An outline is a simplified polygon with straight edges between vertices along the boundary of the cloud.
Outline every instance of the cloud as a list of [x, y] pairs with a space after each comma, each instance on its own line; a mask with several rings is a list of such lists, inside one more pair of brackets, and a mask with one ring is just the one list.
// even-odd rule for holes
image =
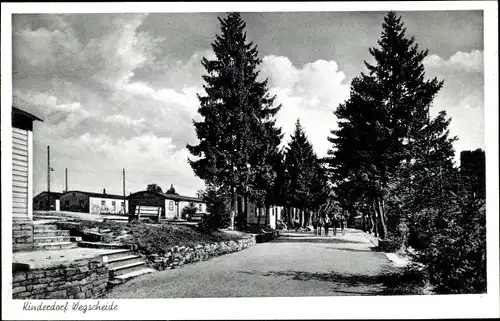
[[276, 102], [283, 105], [277, 116], [277, 124], [282, 127], [286, 134], [284, 142], [288, 141], [289, 135], [293, 132], [295, 122], [299, 118], [310, 140], [314, 145], [315, 151], [321, 156], [325, 156], [327, 151], [331, 147], [327, 139], [331, 131], [336, 125], [336, 118], [333, 112], [341, 102], [345, 101], [349, 96], [349, 84], [345, 83], [345, 74], [339, 69], [338, 64], [334, 61], [319, 60], [306, 64], [301, 68], [295, 67], [287, 57], [279, 56], [267, 56], [263, 58], [260, 78], [268, 78], [270, 91], [278, 97]]
[[[142, 188], [152, 180], [162, 180], [166, 184], [178, 185], [183, 193], [194, 193], [201, 185], [201, 181], [195, 177], [187, 161], [188, 153], [185, 147], [187, 143], [194, 143], [195, 137], [192, 121], [197, 111], [196, 92], [201, 89], [189, 83], [181, 88], [156, 87], [147, 79], [140, 81], [134, 78], [135, 73], [161, 64], [155, 64], [159, 46], [163, 39], [138, 31], [146, 15], [126, 15], [114, 15], [104, 24], [100, 16], [96, 19], [101, 28], [83, 35], [77, 31], [85, 29], [85, 25], [92, 22], [93, 16], [89, 21], [79, 20], [73, 15], [42, 15], [14, 21], [13, 54], [14, 87], [13, 94], [15, 104], [42, 117], [44, 122], [37, 125], [35, 139], [35, 189], [40, 192], [45, 187], [44, 178], [45, 149], [49, 144], [54, 155], [53, 163], [58, 169], [70, 167], [81, 189], [94, 190], [109, 181], [119, 190], [120, 182], [110, 177], [117, 168], [126, 168], [135, 178], [134, 188]], [[175, 68], [178, 75], [200, 72], [199, 59], [210, 52], [195, 52], [189, 59], [176, 63]], [[158, 178], [145, 174], [145, 168], [156, 173]], [[166, 69], [160, 73], [169, 73]]]
[[455, 53], [448, 59], [444, 59], [437, 55], [431, 55], [427, 56], [424, 60], [424, 64], [426, 68], [431, 69], [436, 71], [439, 70], [448, 72], [451, 71], [459, 72], [478, 73], [483, 72], [483, 60], [484, 62], [483, 52], [478, 50], [473, 50], [470, 52], [463, 52], [459, 51]]
[[[64, 181], [62, 169], [68, 167], [71, 187], [95, 191], [105, 187], [112, 193], [121, 194], [121, 168], [127, 168], [127, 191], [133, 192], [153, 182], [165, 187], [173, 183], [180, 193], [193, 195], [203, 182], [195, 177], [187, 161], [189, 153], [184, 146], [197, 142], [192, 120], [199, 119], [197, 93], [203, 94], [203, 75], [205, 71], [201, 64], [202, 57], [214, 59], [214, 52], [208, 48], [197, 51], [180, 59], [173, 59], [165, 51], [169, 41], [149, 33], [144, 23], [147, 14], [70, 15], [16, 15], [13, 20], [13, 94], [15, 104], [42, 117], [44, 122], [35, 124], [35, 191], [42, 191], [46, 185], [46, 146], [51, 145], [53, 167], [55, 168], [53, 186], [61, 189]], [[260, 78], [268, 78], [270, 91], [277, 96], [276, 104], [283, 104], [276, 123], [286, 132], [284, 144], [293, 131], [295, 122], [299, 117], [317, 153], [322, 157], [331, 146], [327, 139], [337, 122], [333, 112], [339, 104], [349, 97], [349, 88], [344, 71], [335, 60], [318, 59], [297, 67], [286, 56], [266, 55], [262, 60]], [[433, 55], [425, 59], [426, 71], [430, 76], [445, 79], [444, 87], [436, 99], [434, 110], [446, 109], [453, 118], [451, 131], [461, 135], [460, 148], [477, 144], [481, 139], [474, 131], [482, 124], [483, 95], [482, 91], [482, 51], [458, 52], [446, 59]], [[469, 136], [460, 133], [466, 132], [470, 124]]]
[[460, 152], [464, 150], [473, 150], [477, 148], [485, 148], [484, 125], [484, 83], [483, 52], [478, 50], [473, 50], [469, 52], [463, 52], [459, 51], [450, 56], [447, 60], [435, 55], [430, 55], [424, 59], [424, 65], [426, 69], [426, 73], [431, 77], [435, 77], [444, 81], [443, 87], [436, 97], [431, 110], [431, 114], [436, 115], [440, 110], [445, 110], [448, 116], [452, 119], [449, 127], [451, 136], [458, 136], [458, 141], [454, 143], [455, 151], [455, 161], [458, 166]]

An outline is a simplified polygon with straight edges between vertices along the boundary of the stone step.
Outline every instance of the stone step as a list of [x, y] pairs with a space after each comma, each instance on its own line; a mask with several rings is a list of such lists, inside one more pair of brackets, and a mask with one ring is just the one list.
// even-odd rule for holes
[[112, 253], [105, 255], [107, 258], [107, 262], [115, 260], [119, 258], [127, 257], [133, 255], [134, 255], [133, 251], [129, 249], [126, 249], [121, 251]]
[[35, 232], [38, 231], [57, 230], [57, 226], [52, 224], [35, 224], [34, 226], [34, 230]]
[[142, 268], [142, 269], [127, 273], [116, 276], [116, 279], [121, 281], [122, 283], [130, 279], [141, 275], [155, 272], [157, 270], [155, 270], [151, 268]]
[[118, 267], [113, 268], [109, 268], [110, 278], [114, 278], [120, 275], [123, 275], [131, 272], [138, 271], [142, 269], [146, 268], [145, 262], [141, 261], [142, 262], [137, 262], [125, 265], [118, 266]]
[[143, 260], [141, 256], [137, 255], [131, 255], [127, 256], [113, 259], [108, 261], [109, 266], [107, 267], [110, 269], [122, 266], [130, 265], [130, 264], [139, 262], [143, 262]]
[[34, 234], [35, 238], [37, 237], [56, 236], [70, 236], [70, 231], [66, 230], [35, 230]]
[[112, 243], [96, 242], [82, 241], [78, 243], [80, 247], [94, 248], [105, 249], [120, 249], [129, 250], [132, 246], [120, 243]]
[[61, 242], [59, 243], [39, 243], [34, 245], [34, 249], [37, 250], [48, 250], [65, 249], [76, 248], [77, 244], [76, 243], [68, 242]]
[[35, 244], [42, 243], [55, 243], [70, 242], [70, 237], [68, 236], [39, 236], [35, 235], [34, 240]]
[[80, 242], [82, 241], [82, 237], [76, 236], [70, 236], [70, 241], [73, 242]]

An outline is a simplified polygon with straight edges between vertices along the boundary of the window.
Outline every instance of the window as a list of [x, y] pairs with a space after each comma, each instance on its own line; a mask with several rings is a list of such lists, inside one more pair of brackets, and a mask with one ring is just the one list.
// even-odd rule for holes
[[104, 207], [106, 203], [105, 200], [102, 200], [101, 202], [101, 206]]
[[199, 211], [202, 212], [203, 210], [202, 204], [200, 202], [199, 207]]
[[169, 201], [169, 210], [173, 210], [173, 201]]
[[116, 204], [116, 202], [114, 201], [112, 201], [112, 206], [115, 206]]

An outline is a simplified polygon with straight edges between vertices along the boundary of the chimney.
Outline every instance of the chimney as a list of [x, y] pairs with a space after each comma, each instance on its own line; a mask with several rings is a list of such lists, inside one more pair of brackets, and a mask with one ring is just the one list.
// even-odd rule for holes
[[103, 192], [103, 194], [106, 194], [106, 189], [104, 187]]

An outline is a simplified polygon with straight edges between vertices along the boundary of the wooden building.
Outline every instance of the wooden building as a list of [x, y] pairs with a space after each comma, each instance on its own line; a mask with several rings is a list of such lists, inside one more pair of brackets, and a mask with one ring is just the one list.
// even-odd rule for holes
[[33, 215], [32, 201], [33, 181], [33, 125], [34, 121], [42, 121], [41, 119], [16, 107], [12, 107], [12, 208], [13, 230], [13, 237], [12, 242], [14, 251], [21, 250], [29, 250], [33, 249], [33, 227], [32, 223]]
[[204, 201], [199, 198], [179, 195], [148, 191], [140, 191], [131, 194], [127, 197], [129, 204], [129, 209], [130, 213], [135, 213], [138, 206], [156, 207], [161, 209], [160, 218], [163, 219], [168, 219], [181, 218], [182, 209], [192, 203], [197, 207], [197, 214], [206, 213], [206, 205]]
[[64, 193], [59, 197], [61, 211], [69, 211], [96, 214], [120, 214], [124, 215], [128, 214], [127, 207], [128, 209], [128, 201], [124, 200], [124, 196], [122, 195], [107, 194], [105, 190], [101, 193], [88, 192], [75, 190]]
[[43, 191], [33, 198], [33, 209], [36, 210], [46, 211], [51, 210], [59, 211], [60, 209], [60, 196], [64, 193], [54, 192], [50, 192], [50, 207], [49, 204], [49, 194], [47, 191]]

